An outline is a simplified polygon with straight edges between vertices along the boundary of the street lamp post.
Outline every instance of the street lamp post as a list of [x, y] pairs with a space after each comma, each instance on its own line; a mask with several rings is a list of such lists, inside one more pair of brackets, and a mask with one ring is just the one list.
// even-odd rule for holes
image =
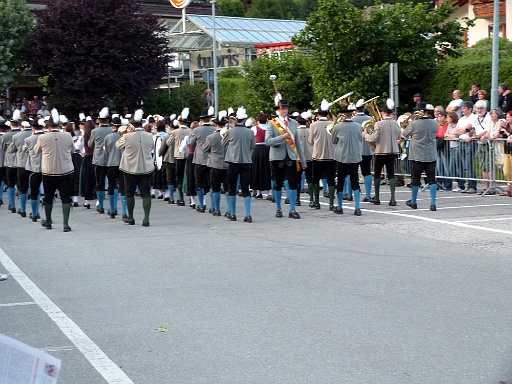
[[217, 53], [216, 30], [216, 26], [215, 17], [216, 9], [215, 11], [216, 0], [211, 0], [212, 8], [212, 16], [213, 32], [212, 36], [213, 42], [213, 74], [214, 80], [213, 78], [214, 84], [214, 103], [215, 117], [218, 112], [218, 88], [217, 65]]

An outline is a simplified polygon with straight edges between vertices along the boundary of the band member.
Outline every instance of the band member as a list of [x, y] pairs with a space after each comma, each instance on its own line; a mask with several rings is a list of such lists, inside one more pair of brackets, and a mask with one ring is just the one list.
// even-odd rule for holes
[[[313, 146], [308, 142], [309, 134], [309, 130], [308, 126], [312, 116], [311, 112], [307, 111], [300, 114], [297, 118], [298, 125], [297, 129], [304, 153], [306, 162], [306, 169], [304, 170], [305, 176], [305, 180], [308, 184], [308, 187], [310, 199], [309, 206], [312, 207], [313, 203], [313, 194], [311, 193], [312, 185], [311, 174], [312, 176], [312, 160]], [[300, 183], [297, 188], [297, 205], [301, 204], [300, 203]], [[302, 168], [299, 172], [301, 179], [298, 179], [298, 183], [302, 181]]]
[[88, 146], [94, 150], [92, 162], [94, 166], [96, 185], [96, 194], [98, 201], [98, 205], [97, 210], [100, 214], [104, 214], [105, 180], [107, 173], [108, 156], [105, 152], [104, 147], [104, 139], [108, 134], [112, 133], [112, 129], [109, 123], [109, 112], [107, 106], [99, 112], [98, 120], [100, 125], [92, 131], [91, 136], [88, 141]]
[[263, 193], [267, 193], [271, 188], [271, 173], [269, 159], [269, 148], [265, 143], [266, 130], [268, 129], [268, 123], [267, 116], [262, 112], [260, 112], [256, 119], [258, 124], [252, 127], [255, 137], [255, 148], [252, 154], [252, 167], [251, 186], [254, 191], [253, 196], [258, 199], [263, 199]]
[[317, 112], [319, 119], [311, 124], [309, 130], [309, 143], [313, 145], [312, 178], [312, 192], [314, 197], [314, 201], [312, 207], [316, 209], [320, 209], [319, 199], [320, 187], [319, 183], [321, 179], [326, 179], [328, 184], [329, 210], [334, 210], [335, 176], [335, 171], [336, 165], [334, 151], [334, 146], [332, 142], [332, 138], [327, 131], [327, 126], [332, 123], [327, 117], [329, 113], [329, 104], [324, 98]]
[[186, 139], [184, 139], [190, 135], [190, 129], [188, 126], [188, 122], [189, 108], [184, 108], [181, 114], [178, 118], [178, 128], [172, 131], [171, 132], [167, 141], [167, 145], [170, 147], [174, 147], [174, 151], [176, 174], [176, 186], [178, 190], [178, 200], [176, 204], [179, 206], [185, 206], [183, 191], [183, 181], [185, 172], [186, 160], [188, 155], [186, 145], [182, 145]]
[[5, 159], [5, 152], [3, 148], [3, 137], [7, 131], [9, 129], [3, 120], [1, 121], [0, 122], [0, 206], [3, 205], [3, 198], [5, 178], [6, 174]]
[[154, 149], [152, 134], [144, 131], [142, 124], [143, 111], [139, 109], [133, 115], [132, 123], [135, 128], [135, 132], [124, 134], [116, 143], [116, 147], [123, 151], [119, 168], [124, 174], [128, 216], [126, 223], [133, 226], [135, 222], [133, 215], [135, 204], [135, 195], [136, 187], [139, 187], [144, 213], [144, 218], [141, 226], [150, 227], [149, 218], [151, 207], [151, 177], [154, 167], [152, 154]]
[[435, 174], [437, 155], [436, 135], [438, 126], [437, 121], [428, 117], [428, 111], [424, 110], [422, 119], [413, 120], [402, 133], [406, 137], [410, 137], [409, 159], [411, 162], [412, 198], [405, 203], [413, 209], [417, 209], [417, 199], [422, 171], [425, 172], [430, 192], [431, 199], [430, 206], [430, 211], [436, 211], [436, 204], [437, 184]]
[[34, 151], [35, 145], [42, 134], [44, 134], [43, 129], [44, 123], [44, 119], [35, 119], [31, 121], [32, 135], [25, 139], [25, 142], [23, 146], [23, 150], [28, 153], [28, 156], [25, 168], [31, 173], [29, 179], [31, 213], [29, 216], [34, 223], [40, 218], [39, 208], [40, 204], [40, 197], [39, 193], [42, 180], [42, 172], [41, 163], [42, 155]]
[[194, 129], [190, 135], [190, 140], [189, 144], [194, 150], [193, 160], [192, 162], [195, 168], [195, 184], [198, 201], [197, 211], [204, 213], [206, 209], [204, 202], [205, 190], [209, 191], [209, 182], [210, 170], [208, 166], [207, 167], [208, 154], [203, 151], [203, 146], [205, 143], [208, 136], [215, 132], [215, 128], [211, 123], [211, 119], [214, 113], [214, 108], [212, 106], [200, 116], [200, 126]]
[[[370, 202], [371, 198], [372, 177], [371, 174], [371, 164], [374, 154], [367, 141], [363, 139], [362, 143], [361, 150], [362, 159], [359, 165], [363, 176], [363, 180], [365, 189], [365, 197], [363, 198], [363, 202]], [[362, 125], [364, 121], [372, 120], [372, 118], [364, 113], [364, 99], [359, 99], [355, 105], [356, 109], [356, 114], [352, 117], [352, 121]]]
[[[166, 175], [166, 171], [163, 165], [163, 160], [158, 153], [155, 152], [154, 157], [154, 163], [155, 167], [152, 176], [152, 182], [151, 197], [154, 198], [157, 191], [158, 193], [158, 199], [164, 199], [165, 191], [167, 184]], [[153, 123], [154, 127], [149, 130], [145, 126], [145, 130], [153, 134], [153, 137], [155, 149], [160, 149], [162, 142], [163, 138], [167, 136], [165, 129], [165, 121], [161, 120]], [[154, 120], [154, 116], [150, 118]]]
[[21, 123], [23, 130], [14, 135], [8, 148], [8, 152], [15, 153], [15, 163], [16, 167], [18, 191], [20, 203], [20, 208], [16, 211], [22, 217], [26, 217], [26, 206], [28, 198], [29, 178], [30, 172], [25, 169], [28, 156], [27, 152], [23, 151], [23, 146], [26, 138], [32, 135], [32, 131], [30, 127], [30, 123], [27, 121], [22, 121]]
[[[175, 160], [174, 151], [175, 147], [167, 144], [170, 134], [166, 134], [166, 135], [162, 137], [161, 145], [158, 156], [162, 156], [163, 167], [165, 168], [166, 180], [168, 187], [168, 204], [175, 204], [174, 197], [176, 178]], [[175, 128], [173, 121], [173, 114], [170, 120], [170, 127], [171, 133]]]
[[108, 193], [109, 205], [109, 214], [112, 220], [118, 214], [117, 205], [119, 193], [121, 194], [122, 214], [123, 221], [127, 219], [126, 208], [126, 197], [124, 189], [124, 176], [120, 174], [119, 167], [122, 155], [122, 151], [115, 146], [120, 137], [118, 130], [121, 125], [121, 119], [117, 116], [112, 118], [112, 122], [111, 124], [113, 132], [107, 135], [104, 140], [104, 147], [108, 159], [107, 166]]
[[[214, 122], [216, 131], [208, 136], [203, 146], [203, 150], [208, 156], [207, 165], [210, 170], [210, 182], [212, 190], [213, 202], [213, 216], [221, 216], [220, 205], [220, 197], [221, 185], [223, 185], [226, 190], [228, 186], [228, 164], [224, 161], [226, 149], [222, 144], [222, 138], [220, 133], [227, 123], [227, 119], [225, 119], [227, 115], [227, 111], [220, 111], [217, 119], [212, 120]], [[226, 213], [226, 217], [232, 213], [229, 205], [230, 200], [228, 197], [228, 208]]]
[[15, 200], [15, 190], [17, 179], [16, 154], [8, 151], [8, 148], [14, 135], [22, 131], [19, 126], [20, 113], [19, 110], [15, 110], [10, 121], [10, 131], [3, 135], [2, 148], [5, 154], [4, 164], [6, 168], [6, 181], [8, 196], [8, 208], [12, 213], [16, 213]]
[[335, 125], [332, 136], [333, 143], [335, 146], [335, 153], [337, 165], [337, 197], [338, 205], [333, 211], [338, 214], [342, 214], [343, 188], [347, 175], [349, 176], [352, 189], [354, 194], [355, 206], [354, 215], [361, 216], [360, 203], [360, 187], [358, 179], [358, 168], [362, 159], [361, 150], [363, 140], [362, 137], [362, 126], [351, 119], [352, 111], [347, 106], [343, 106], [340, 112], [345, 115], [345, 121]]
[[369, 142], [376, 143], [374, 173], [374, 183], [375, 195], [371, 202], [376, 205], [380, 205], [380, 175], [384, 166], [386, 167], [391, 195], [389, 206], [396, 206], [395, 194], [396, 186], [396, 181], [394, 173], [395, 161], [399, 153], [399, 148], [398, 143], [400, 142], [401, 134], [400, 127], [397, 122], [392, 119], [392, 115], [394, 111], [394, 103], [392, 99], [387, 99], [386, 105], [382, 110], [383, 120], [376, 122], [374, 127], [375, 131], [371, 134], [363, 132], [364, 139]]
[[42, 153], [42, 158], [41, 162], [42, 168], [44, 193], [44, 201], [45, 218], [40, 224], [47, 229], [52, 229], [52, 214], [54, 193], [58, 189], [62, 204], [63, 220], [63, 231], [68, 232], [72, 230], [68, 223], [71, 209], [71, 191], [72, 175], [74, 171], [71, 155], [74, 151], [74, 146], [72, 138], [68, 132], [59, 132], [59, 115], [56, 109], [51, 112], [52, 116], [48, 123], [50, 130], [47, 134], [40, 135], [34, 147], [34, 153]]
[[238, 177], [240, 177], [240, 183], [244, 200], [245, 210], [245, 215], [244, 222], [252, 223], [252, 219], [250, 211], [251, 205], [251, 199], [249, 189], [249, 185], [251, 178], [252, 156], [252, 151], [255, 146], [255, 140], [253, 132], [245, 127], [243, 123], [247, 117], [245, 107], [239, 107], [236, 113], [237, 124], [234, 127], [227, 130], [222, 140], [222, 145], [226, 147], [226, 155], [225, 160], [228, 164], [229, 195], [231, 214], [228, 218], [232, 221], [237, 221], [236, 214], [236, 208], [237, 186]]
[[288, 194], [290, 205], [289, 218], [300, 219], [300, 215], [295, 209], [297, 197], [297, 173], [299, 169], [306, 169], [306, 161], [297, 128], [298, 122], [288, 117], [289, 106], [287, 101], [276, 96], [277, 106], [277, 116], [269, 122], [269, 126], [266, 131], [265, 141], [266, 145], [270, 147], [269, 158], [272, 173], [275, 179], [274, 189], [276, 204], [276, 217], [281, 218], [283, 215], [281, 207], [282, 189], [285, 179], [288, 180], [289, 187]]
[[[74, 144], [75, 150], [72, 155], [72, 159], [74, 168], [72, 188], [71, 192], [73, 201], [73, 207], [78, 207], [78, 197], [80, 189], [80, 177], [82, 162], [82, 153], [80, 153], [84, 151], [84, 142], [83, 137], [79, 134], [77, 135], [74, 129], [74, 125], [70, 123], [66, 123], [64, 126], [64, 131], [70, 133], [72, 137]], [[61, 116], [61, 124], [62, 122], [62, 118], [66, 116]]]

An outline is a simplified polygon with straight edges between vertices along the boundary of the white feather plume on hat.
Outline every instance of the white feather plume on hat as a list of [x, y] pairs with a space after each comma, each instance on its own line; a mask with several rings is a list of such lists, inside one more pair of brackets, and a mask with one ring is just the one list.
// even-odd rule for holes
[[213, 115], [215, 111], [215, 110], [213, 106], [210, 106], [207, 113], [208, 113], [209, 116], [213, 116]]
[[356, 110], [356, 105], [354, 103], [350, 103], [347, 107], [347, 110], [352, 111]]
[[143, 115], [143, 110], [141, 109], [137, 109], [139, 110], [136, 110], [133, 116], [133, 121], [136, 123], [140, 123], [142, 121]]
[[242, 120], [247, 118], [246, 110], [243, 106], [238, 108], [236, 113], [236, 117], [238, 120]]
[[109, 114], [109, 111], [108, 107], [104, 107], [100, 112], [98, 117], [101, 119], [105, 119], [108, 118]]
[[178, 126], [178, 119], [174, 119], [176, 120], [173, 120], [173, 126], [176, 127]]
[[38, 120], [38, 126], [43, 127], [45, 126], [45, 120], [42, 118]]
[[394, 110], [395, 106], [395, 104], [393, 100], [394, 99], [388, 98], [386, 101], [386, 107], [390, 110]]
[[329, 109], [330, 105], [328, 101], [324, 98], [321, 103], [320, 108], [321, 111], [329, 111]]
[[125, 118], [121, 118], [121, 125], [127, 125], [129, 124], [129, 120]]
[[61, 123], [63, 124], [67, 124], [69, 120], [68, 119], [65, 115], [60, 115], [59, 118]]
[[85, 119], [85, 115], [84, 113], [80, 113], [79, 116], [80, 121], [84, 121]]
[[85, 119], [85, 121], [92, 121], [92, 117], [91, 116], [87, 116]]
[[112, 116], [110, 117], [115, 118], [121, 116], [118, 114], [112, 114]]
[[247, 127], [251, 127], [253, 125], [254, 121], [254, 119], [252, 118], [248, 118], [245, 123], [246, 128]]
[[311, 118], [312, 114], [311, 110], [307, 110], [309, 111], [302, 112], [300, 115], [303, 119], [307, 120], [307, 119]]
[[51, 116], [53, 124], [59, 124], [60, 120], [60, 116], [58, 110], [55, 108], [54, 107], [51, 111]]
[[218, 119], [219, 121], [223, 119], [227, 116], [227, 111], [223, 110], [221, 111], [220, 111], [218, 115]]
[[21, 125], [25, 128], [26, 128], [30, 127], [30, 123], [29, 122], [24, 120], [24, 121], [21, 122]]
[[183, 109], [181, 113], [181, 120], [187, 120], [189, 115], [189, 108], [187, 107]]
[[170, 117], [170, 121], [172, 122], [176, 117], [176, 114], [172, 114]]
[[279, 106], [280, 99], [281, 101], [282, 99], [282, 95], [279, 93], [277, 93], [274, 98], [274, 102], [275, 106]]
[[235, 112], [234, 111], [232, 107], [229, 107], [227, 112], [229, 117], [231, 115]]
[[12, 116], [11, 121], [15, 122], [19, 122], [20, 117], [21, 115], [20, 116], [21, 111], [19, 109], [15, 109], [12, 114]]
[[130, 119], [132, 116], [132, 114], [126, 114], [125, 117], [126, 119]]

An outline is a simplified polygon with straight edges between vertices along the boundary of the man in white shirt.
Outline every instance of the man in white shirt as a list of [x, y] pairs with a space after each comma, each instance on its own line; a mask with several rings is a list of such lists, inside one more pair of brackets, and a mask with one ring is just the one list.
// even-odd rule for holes
[[459, 120], [462, 116], [462, 105], [464, 101], [461, 99], [460, 94], [460, 90], [454, 90], [452, 94], [454, 99], [449, 104], [446, 109], [446, 112], [454, 112], [458, 114]]
[[477, 184], [474, 163], [474, 154], [475, 156], [477, 137], [476, 128], [478, 124], [478, 116], [472, 113], [473, 103], [468, 101], [462, 103], [461, 112], [462, 110], [462, 116], [457, 123], [455, 134], [459, 135], [459, 139], [462, 141], [458, 151], [459, 160], [460, 162], [456, 167], [462, 169], [462, 178], [468, 178], [468, 188], [464, 190], [464, 181], [462, 181], [462, 189], [461, 193], [466, 193], [473, 194], [477, 192]]

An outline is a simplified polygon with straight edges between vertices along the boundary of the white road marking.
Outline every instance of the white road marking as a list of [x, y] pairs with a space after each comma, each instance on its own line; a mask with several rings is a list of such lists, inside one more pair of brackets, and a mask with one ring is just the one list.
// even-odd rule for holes
[[133, 384], [133, 382], [72, 320], [46, 295], [28, 278], [0, 247], [0, 261], [11, 275], [20, 285], [34, 301], [53, 321], [99, 373], [108, 383], [123, 384]]
[[19, 302], [17, 303], [10, 303], [0, 304], [0, 307], [6, 307], [19, 306], [34, 305], [37, 303], [33, 302]]
[[64, 346], [60, 347], [56, 347], [38, 348], [42, 351], [47, 353], [65, 351], [69, 351], [74, 350], [77, 348], [74, 346]]
[[456, 222], [458, 222], [462, 223], [477, 222], [494, 221], [511, 220], [512, 220], [512, 217], [506, 217], [504, 218], [493, 218], [487, 219], [469, 220], [460, 220]]

